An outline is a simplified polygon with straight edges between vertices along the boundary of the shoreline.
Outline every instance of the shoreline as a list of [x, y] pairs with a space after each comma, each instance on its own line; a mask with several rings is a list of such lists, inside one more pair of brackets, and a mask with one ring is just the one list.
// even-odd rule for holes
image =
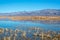
[[46, 21], [50, 20], [57, 21], [55, 20], [60, 21], [60, 16], [0, 16], [0, 19], [5, 19], [16, 20], [35, 20], [33, 21], [38, 20], [48, 20]]

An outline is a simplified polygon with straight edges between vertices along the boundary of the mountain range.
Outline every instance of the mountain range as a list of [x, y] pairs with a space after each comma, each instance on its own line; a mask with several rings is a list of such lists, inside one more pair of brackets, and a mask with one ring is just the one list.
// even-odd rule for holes
[[5, 13], [0, 13], [0, 16], [60, 16], [60, 9], [43, 9], [45, 10], [41, 10], [29, 11], [22, 11], [20, 12], [21, 11], [17, 12]]
[[[32, 11], [27, 11], [17, 12], [5, 13], [0, 13], [0, 16], [60, 16], [60, 9], [46, 9], [42, 10], [38, 10]], [[49, 21], [51, 20], [47, 21], [43, 21], [42, 20], [38, 21], [32, 21], [30, 22], [34, 22], [45, 23], [54, 24], [57, 23], [55, 24], [60, 24], [60, 21], [55, 21], [53, 20]], [[5, 19], [1, 18], [0, 20], [11, 20], [6, 18]], [[25, 21], [25, 20], [24, 19], [24, 21]], [[26, 21], [27, 21], [27, 20], [26, 19]]]

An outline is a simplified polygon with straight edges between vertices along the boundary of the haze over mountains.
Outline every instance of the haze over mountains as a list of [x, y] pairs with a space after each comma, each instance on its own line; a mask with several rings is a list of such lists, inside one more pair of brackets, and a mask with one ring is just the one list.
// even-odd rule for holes
[[17, 12], [5, 13], [0, 13], [0, 16], [60, 16], [60, 9], [45, 9], [43, 10], [30, 11], [27, 11]]

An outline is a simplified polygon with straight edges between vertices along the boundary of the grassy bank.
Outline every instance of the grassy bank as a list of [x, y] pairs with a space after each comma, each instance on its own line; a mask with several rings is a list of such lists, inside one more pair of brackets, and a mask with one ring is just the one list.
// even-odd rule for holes
[[60, 21], [60, 16], [0, 16], [0, 19], [5, 19], [3, 18], [14, 20], [56, 20]]

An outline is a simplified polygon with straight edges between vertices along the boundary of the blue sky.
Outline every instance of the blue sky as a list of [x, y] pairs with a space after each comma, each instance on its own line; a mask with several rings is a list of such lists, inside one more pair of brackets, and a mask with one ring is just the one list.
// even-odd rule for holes
[[15, 12], [22, 11], [32, 11], [36, 10], [49, 9], [60, 9], [60, 0], [0, 0], [0, 13]]

